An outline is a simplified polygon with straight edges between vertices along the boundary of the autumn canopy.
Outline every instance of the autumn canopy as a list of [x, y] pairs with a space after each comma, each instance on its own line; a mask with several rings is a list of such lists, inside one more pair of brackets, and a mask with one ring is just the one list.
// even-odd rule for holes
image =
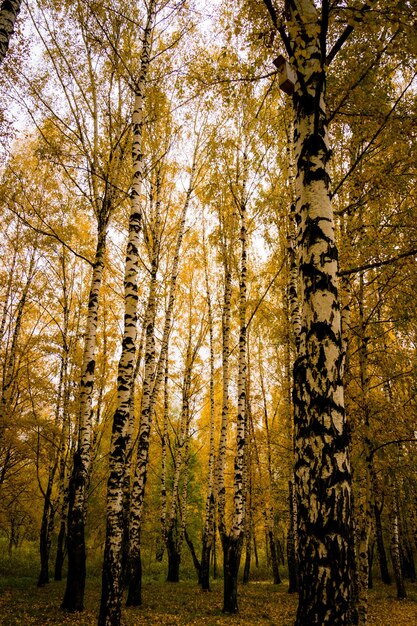
[[83, 610], [87, 623], [102, 626], [149, 623], [222, 623], [221, 613], [240, 615], [241, 622], [306, 626], [347, 626], [383, 623], [410, 626], [417, 620], [415, 559], [417, 548], [417, 195], [417, 7], [414, 1], [212, 0], [4, 1], [0, 3], [0, 362], [1, 366], [0, 437], [0, 590], [6, 590], [5, 615], [16, 589], [25, 588], [27, 607], [15, 623], [62, 624]]

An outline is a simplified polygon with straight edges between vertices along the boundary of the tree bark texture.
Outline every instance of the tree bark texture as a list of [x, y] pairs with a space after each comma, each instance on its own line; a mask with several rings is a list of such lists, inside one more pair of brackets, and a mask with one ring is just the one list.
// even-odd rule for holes
[[223, 572], [224, 576], [223, 587], [224, 592], [223, 597], [223, 613], [234, 614], [238, 613], [238, 596], [237, 592], [238, 586], [238, 575], [242, 550], [243, 534], [236, 536], [229, 535], [223, 539]]
[[68, 565], [68, 571], [66, 588], [61, 608], [73, 612], [83, 610], [84, 602], [85, 576], [86, 572], [84, 528], [85, 524], [87, 490], [91, 459], [92, 426], [91, 419], [91, 400], [94, 382], [96, 341], [98, 318], [99, 297], [104, 266], [104, 259], [106, 246], [107, 222], [98, 224], [98, 235], [89, 296], [82, 369], [80, 386], [78, 448], [73, 460], [73, 468], [69, 483], [69, 501], [67, 535]]
[[[189, 185], [180, 218], [171, 274], [168, 301], [159, 357], [154, 372], [149, 374], [152, 378], [153, 385], [143, 389], [139, 435], [137, 447], [137, 457], [133, 484], [129, 528], [130, 526], [130, 573], [127, 606], [139, 606], [141, 602], [141, 581], [138, 577], [142, 571], [141, 566], [135, 562], [140, 556], [140, 536], [148, 463], [150, 432], [155, 405], [164, 376], [164, 366], [167, 356], [175, 298], [176, 286], [179, 268], [181, 246], [184, 233], [186, 216], [193, 189], [195, 168], [195, 163], [192, 169]], [[145, 368], [150, 354], [145, 352]]]
[[394, 575], [397, 591], [397, 599], [405, 599], [407, 595], [405, 587], [403, 573], [401, 565], [400, 550], [399, 516], [398, 509], [397, 495], [395, 492], [391, 516], [391, 552]]
[[142, 227], [142, 204], [141, 197], [144, 174], [143, 140], [145, 95], [150, 57], [156, 1], [152, 0], [149, 4], [141, 51], [139, 76], [135, 86], [135, 96], [132, 120], [133, 131], [132, 154], [133, 172], [131, 198], [131, 210], [129, 218], [129, 231], [125, 263], [124, 294], [125, 307], [123, 340], [118, 372], [118, 381], [117, 408], [113, 418], [111, 445], [109, 461], [109, 476], [107, 486], [107, 523], [102, 578], [102, 591], [98, 626], [119, 626], [121, 619], [121, 608], [123, 588], [122, 570], [124, 514], [124, 489], [127, 455], [129, 453], [131, 406], [136, 349], [139, 259], [140, 232]]
[[377, 502], [374, 495], [374, 506], [375, 530], [377, 551], [380, 570], [381, 579], [384, 584], [389, 585], [392, 583], [391, 578], [388, 567], [388, 562], [385, 547], [383, 532], [381, 515], [382, 513], [381, 506]]
[[216, 505], [215, 490], [215, 444], [214, 440], [215, 418], [214, 374], [214, 340], [213, 317], [208, 271], [207, 257], [205, 253], [205, 272], [206, 294], [208, 314], [210, 357], [210, 381], [209, 386], [210, 408], [210, 436], [208, 470], [208, 481], [205, 512], [205, 523], [202, 541], [202, 546], [199, 581], [203, 591], [210, 591], [210, 562], [211, 552], [214, 540], [215, 524], [215, 509]]
[[40, 571], [38, 579], [37, 586], [41, 587], [49, 583], [49, 559], [54, 522], [55, 510], [51, 498], [55, 472], [57, 465], [57, 461], [55, 466], [50, 468], [47, 486], [44, 494], [44, 503], [40, 535]]
[[[179, 582], [179, 568], [183, 541], [186, 534], [186, 518], [187, 510], [190, 454], [189, 456], [191, 411], [190, 404], [193, 367], [201, 341], [201, 335], [197, 338], [196, 345], [192, 345], [192, 334], [193, 330], [191, 313], [192, 299], [192, 290], [190, 290], [190, 312], [188, 334], [188, 339], [182, 388], [182, 406], [177, 438], [177, 447], [174, 462], [174, 472], [171, 496], [171, 505], [165, 532], [166, 544], [168, 555], [168, 582]], [[179, 489], [182, 482], [182, 490]]]
[[[361, 626], [366, 626], [367, 617], [369, 571], [369, 561], [368, 557], [369, 547], [369, 539], [372, 522], [372, 501], [371, 476], [374, 472], [370, 425], [371, 413], [369, 394], [369, 373], [367, 339], [366, 335], [367, 327], [365, 312], [364, 283], [364, 277], [362, 272], [359, 278], [358, 300], [359, 306], [359, 374], [361, 397], [360, 401], [362, 409], [362, 421], [361, 425], [365, 452], [365, 466], [355, 502], [355, 517], [357, 532], [357, 579], [358, 583], [357, 596], [357, 605], [358, 621]], [[362, 214], [360, 209], [360, 219]]]
[[225, 473], [229, 402], [229, 380], [230, 376], [229, 369], [230, 343], [231, 307], [232, 283], [232, 277], [227, 256], [226, 246], [224, 249], [224, 276], [225, 280], [224, 289], [224, 297], [222, 315], [222, 397], [221, 426], [216, 467], [216, 487], [218, 510], [218, 527], [221, 538], [226, 535], [226, 491], [224, 473]]
[[2, 0], [0, 8], [0, 64], [2, 63], [8, 51], [10, 39], [14, 31], [15, 22], [21, 6], [21, 0]]
[[222, 538], [224, 565], [224, 594], [223, 613], [236, 613], [238, 609], [237, 598], [237, 581], [245, 528], [246, 502], [245, 493], [246, 489], [245, 478], [247, 415], [247, 334], [246, 316], [247, 302], [247, 247], [246, 200], [244, 196], [246, 184], [247, 157], [245, 152], [243, 158], [244, 173], [242, 183], [242, 198], [239, 204], [240, 220], [240, 236], [241, 250], [239, 288], [239, 346], [238, 366], [236, 438], [236, 447], [234, 463], [234, 488], [232, 522], [230, 532], [226, 535], [223, 531]]
[[348, 451], [349, 437], [345, 416], [342, 374], [343, 354], [340, 307], [338, 288], [338, 257], [330, 192], [329, 160], [330, 152], [327, 130], [325, 100], [325, 51], [322, 41], [326, 36], [326, 24], [320, 23], [318, 11], [310, 0], [298, 2], [298, 11], [290, 4], [291, 22], [302, 44], [293, 46], [297, 77], [293, 98], [295, 158], [297, 168], [295, 185], [296, 189], [297, 257], [300, 278], [301, 326], [300, 352], [294, 366], [295, 390], [294, 398], [295, 416], [295, 477], [297, 498], [300, 595], [296, 622], [297, 626], [351, 624], [352, 543], [350, 459]]
[[171, 582], [175, 583], [179, 582], [179, 574], [181, 559], [181, 552], [178, 548], [178, 543], [176, 535], [178, 531], [175, 522], [168, 530], [166, 536], [166, 543], [168, 558], [168, 565], [167, 582]]

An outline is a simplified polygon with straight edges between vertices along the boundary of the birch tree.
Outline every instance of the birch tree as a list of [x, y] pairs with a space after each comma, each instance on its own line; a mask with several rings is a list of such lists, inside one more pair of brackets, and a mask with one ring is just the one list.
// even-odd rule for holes
[[10, 39], [14, 32], [15, 22], [21, 7], [21, 0], [2, 0], [0, 7], [0, 64], [2, 63], [8, 51]]
[[132, 119], [133, 132], [132, 149], [132, 161], [133, 169], [131, 195], [131, 210], [129, 218], [129, 237], [127, 245], [124, 286], [125, 286], [125, 307], [123, 340], [118, 372], [118, 393], [117, 408], [113, 419], [112, 440], [110, 454], [110, 467], [107, 494], [107, 517], [106, 540], [103, 568], [102, 591], [100, 613], [98, 622], [100, 626], [119, 624], [121, 619], [122, 575], [123, 505], [123, 488], [126, 459], [126, 443], [129, 436], [129, 425], [135, 354], [136, 348], [138, 293], [139, 250], [143, 208], [141, 202], [142, 187], [144, 178], [143, 134], [144, 128], [146, 91], [156, 7], [156, 0], [151, 0], [148, 7], [142, 42], [138, 78], [135, 84], [135, 95]]
[[203, 591], [210, 591], [210, 559], [215, 536], [215, 508], [216, 502], [215, 485], [215, 399], [214, 378], [215, 374], [214, 351], [214, 331], [212, 299], [209, 280], [207, 250], [205, 239], [205, 232], [203, 229], [203, 238], [204, 270], [206, 293], [208, 323], [210, 362], [209, 396], [210, 412], [208, 474], [208, 481], [205, 511], [205, 521], [202, 539], [202, 546], [199, 579]]
[[[327, 68], [354, 29], [349, 24], [327, 51], [330, 10], [330, 2], [323, 2], [320, 7], [310, 0], [286, 3], [286, 25], [282, 22], [272, 2], [264, 1], [273, 25], [280, 36], [295, 72], [293, 99], [294, 119], [294, 155], [297, 168], [295, 181], [296, 203], [295, 216], [297, 224], [296, 245], [300, 281], [301, 323], [300, 351], [294, 367], [295, 389], [295, 476], [297, 497], [300, 592], [296, 624], [352, 624], [352, 517], [349, 439], [344, 406], [342, 371], [343, 350], [341, 334], [340, 301], [337, 273], [338, 260], [330, 186], [329, 163], [330, 154], [325, 97]], [[368, 9], [372, 3], [365, 3], [364, 10]]]
[[[45, 156], [57, 161], [70, 186], [83, 198], [82, 207], [91, 209], [96, 221], [96, 245], [92, 260], [87, 260], [92, 268], [86, 321], [83, 360], [81, 367], [79, 395], [79, 426], [77, 447], [73, 459], [73, 467], [70, 479], [67, 539], [68, 555], [68, 577], [62, 607], [70, 612], [83, 609], [86, 568], [85, 537], [85, 521], [89, 480], [91, 467], [92, 421], [92, 397], [95, 375], [97, 330], [99, 301], [103, 275], [109, 222], [114, 211], [123, 198], [121, 174], [126, 141], [126, 126], [122, 114], [125, 103], [121, 95], [121, 81], [116, 61], [106, 66], [100, 56], [99, 39], [93, 35], [97, 29], [95, 17], [89, 4], [77, 3], [75, 7], [64, 5], [57, 10], [52, 2], [31, 8], [31, 19], [44, 50], [45, 59], [51, 68], [50, 78], [61, 91], [64, 111], [52, 99], [47, 87], [38, 89], [31, 82], [31, 94], [36, 108], [27, 107], [34, 123], [39, 129], [44, 142], [43, 152]], [[65, 33], [58, 27], [64, 18], [71, 27], [79, 56], [70, 58], [67, 53]], [[119, 37], [117, 20], [110, 20], [114, 38]], [[37, 116], [46, 116], [49, 120], [43, 125]], [[77, 155], [76, 159], [68, 158], [73, 150]], [[113, 93], [120, 95], [117, 99], [112, 98]]]
[[[141, 587], [142, 573], [140, 547], [140, 534], [142, 521], [143, 505], [148, 465], [150, 432], [156, 404], [164, 377], [164, 367], [167, 356], [172, 323], [180, 259], [180, 253], [185, 227], [187, 213], [196, 181], [196, 155], [195, 153], [190, 175], [189, 184], [181, 210], [174, 250], [168, 290], [168, 298], [159, 354], [156, 359], [153, 334], [154, 330], [154, 324], [148, 324], [145, 351], [145, 375], [143, 386], [140, 424], [137, 448], [137, 456], [132, 493], [132, 502], [130, 516], [130, 548], [129, 552], [130, 570], [128, 598], [127, 602], [128, 606], [136, 606], [141, 604]], [[152, 302], [153, 296], [150, 292], [152, 308], [156, 305]]]

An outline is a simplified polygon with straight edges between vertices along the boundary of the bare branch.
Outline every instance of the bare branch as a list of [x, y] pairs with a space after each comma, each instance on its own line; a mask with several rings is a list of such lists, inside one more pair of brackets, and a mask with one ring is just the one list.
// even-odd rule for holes
[[373, 269], [387, 265], [389, 265], [401, 259], [417, 255], [417, 248], [415, 248], [385, 260], [368, 263], [358, 267], [340, 271], [338, 275], [341, 276], [346, 276], [350, 275], [371, 269]]

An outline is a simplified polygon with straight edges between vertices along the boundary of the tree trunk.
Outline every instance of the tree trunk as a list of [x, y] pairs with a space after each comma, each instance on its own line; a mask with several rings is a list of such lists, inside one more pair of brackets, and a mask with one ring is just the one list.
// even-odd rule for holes
[[224, 246], [224, 271], [225, 275], [223, 311], [222, 312], [222, 338], [223, 342], [222, 353], [222, 398], [221, 425], [217, 459], [216, 476], [216, 487], [218, 510], [218, 527], [223, 546], [223, 539], [226, 535], [226, 521], [225, 517], [226, 503], [225, 471], [229, 405], [229, 380], [230, 376], [229, 369], [230, 343], [231, 307], [232, 283], [232, 277], [227, 256], [226, 246]]
[[141, 195], [144, 176], [143, 141], [144, 111], [145, 92], [149, 65], [156, 0], [149, 3], [140, 61], [139, 79], [136, 84], [135, 101], [132, 121], [133, 125], [133, 142], [132, 146], [133, 178], [131, 196], [131, 210], [129, 220], [129, 234], [126, 254], [124, 286], [125, 296], [124, 332], [118, 371], [118, 384], [117, 407], [114, 415], [109, 463], [109, 475], [107, 487], [107, 514], [106, 537], [102, 575], [102, 591], [99, 617], [98, 622], [99, 626], [119, 626], [121, 619], [121, 606], [123, 589], [122, 562], [123, 553], [124, 503], [124, 491], [126, 471], [131, 466], [127, 462], [127, 455], [131, 453], [129, 446], [131, 438], [130, 426], [136, 350], [140, 232], [142, 227], [142, 204]]
[[398, 512], [398, 505], [395, 500], [393, 507], [391, 523], [392, 527], [392, 536], [391, 545], [392, 561], [397, 591], [397, 599], [404, 599], [407, 597], [401, 565], [400, 552], [399, 525]]
[[215, 524], [213, 536], [213, 547], [212, 552], [213, 574], [213, 579], [216, 580], [217, 578], [217, 531], [216, 533], [217, 527], [215, 522]]
[[64, 514], [61, 518], [60, 527], [57, 540], [57, 547], [55, 563], [54, 572], [54, 581], [62, 581], [62, 570], [65, 557], [66, 526], [67, 509]]
[[374, 510], [375, 524], [376, 542], [381, 578], [382, 582], [387, 585], [391, 585], [391, 577], [389, 573], [388, 564], [385, 547], [383, 533], [381, 518], [381, 508], [375, 501], [373, 509]]
[[[326, 36], [325, 23], [321, 32], [319, 12], [311, 0], [303, 0], [296, 6], [290, 3], [291, 21], [296, 29], [305, 55], [299, 55], [298, 43], [294, 52], [297, 56], [297, 80], [293, 96], [296, 181], [297, 260], [300, 280], [301, 324], [300, 352], [294, 366], [295, 394], [295, 475], [297, 499], [300, 592], [296, 626], [317, 625], [351, 624], [352, 551], [351, 484], [348, 429], [345, 416], [342, 374], [343, 352], [338, 284], [338, 257], [331, 200], [329, 168], [330, 149], [327, 131], [325, 97], [325, 51], [322, 43]], [[305, 29], [305, 23], [317, 24], [317, 28]]]
[[272, 530], [268, 530], [268, 539], [270, 555], [272, 571], [273, 575], [273, 584], [281, 584], [281, 580], [279, 571], [278, 558], [276, 547], [276, 544], [273, 532]]
[[52, 505], [51, 499], [53, 483], [55, 472], [53, 468], [50, 468], [47, 487], [44, 496], [44, 503], [40, 535], [40, 571], [37, 586], [41, 587], [49, 583], [49, 559], [55, 511]]
[[98, 224], [98, 236], [89, 297], [80, 391], [78, 449], [74, 456], [72, 472], [69, 483], [69, 503], [67, 533], [68, 571], [66, 588], [61, 608], [73, 612], [83, 610], [86, 567], [85, 558], [85, 541], [84, 537], [88, 478], [90, 472], [92, 427], [91, 420], [91, 400], [94, 381], [96, 340], [99, 298], [104, 266], [104, 259], [106, 247], [107, 221]]
[[[185, 360], [185, 366], [182, 387], [182, 403], [180, 421], [177, 437], [178, 441], [174, 464], [174, 473], [171, 497], [171, 504], [167, 530], [165, 532], [166, 544], [168, 555], [168, 574], [167, 581], [172, 582], [179, 582], [179, 569], [183, 541], [186, 536], [186, 518], [188, 494], [189, 468], [190, 423], [191, 419], [190, 403], [193, 367], [201, 343], [202, 333], [198, 337], [195, 346], [192, 345], [192, 334], [193, 330], [191, 310], [193, 299], [192, 289], [190, 289], [189, 299], [190, 309], [188, 332], [188, 342]], [[192, 551], [194, 563], [199, 574], [200, 567], [191, 542], [187, 537], [187, 543]], [[182, 490], [180, 494], [180, 484], [182, 478]]]
[[251, 536], [249, 532], [249, 536], [246, 536], [245, 549], [245, 559], [243, 575], [242, 581], [245, 585], [249, 582], [250, 576], [251, 554]]
[[209, 543], [206, 538], [203, 537], [202, 548], [202, 553], [200, 563], [200, 569], [199, 582], [201, 586], [203, 591], [210, 591], [210, 563], [212, 548], [212, 543]]
[[401, 551], [403, 567], [404, 577], [412, 582], [416, 582], [416, 571], [413, 552], [412, 547], [407, 538], [401, 545]]
[[259, 560], [257, 544], [256, 532], [255, 531], [254, 525], [252, 526], [252, 530], [253, 546], [254, 550], [255, 564], [256, 568], [259, 568]]
[[66, 589], [61, 608], [71, 612], [82, 611], [84, 607], [84, 598], [86, 571], [86, 559], [84, 529], [84, 498], [86, 490], [86, 477], [80, 453], [76, 452], [73, 459], [74, 464], [69, 486], [68, 534], [67, 538], [68, 566]]
[[178, 549], [175, 534], [174, 528], [171, 527], [167, 533], [167, 537], [166, 541], [168, 560], [168, 567], [167, 582], [171, 582], [175, 583], [179, 582], [179, 571], [181, 560], [181, 553]]
[[9, 48], [10, 39], [14, 31], [15, 22], [21, 6], [21, 0], [2, 0], [0, 8], [0, 65], [3, 61]]
[[215, 510], [216, 506], [215, 493], [215, 443], [214, 439], [215, 423], [215, 405], [214, 382], [214, 373], [215, 369], [214, 360], [214, 339], [213, 318], [211, 298], [209, 284], [207, 253], [204, 239], [204, 253], [206, 294], [208, 314], [210, 359], [210, 381], [209, 386], [210, 408], [210, 438], [208, 468], [208, 481], [205, 512], [205, 523], [202, 541], [202, 547], [200, 569], [199, 582], [203, 591], [210, 591], [210, 559], [215, 530]]
[[243, 538], [243, 534], [237, 538], [227, 537], [223, 548], [223, 553], [224, 563], [223, 565], [224, 579], [223, 613], [232, 614], [236, 614], [238, 611], [238, 598], [237, 594], [238, 582], [238, 576], [241, 554]]
[[368, 546], [368, 589], [373, 589], [373, 572], [374, 552], [375, 544], [373, 543]]
[[292, 481], [289, 481], [289, 512], [290, 514], [287, 543], [287, 557], [289, 581], [288, 593], [293, 593], [298, 592], [299, 588], [298, 563], [296, 544], [296, 517], [294, 508], [295, 502], [295, 498], [294, 485]]
[[185, 528], [184, 536], [192, 558], [194, 567], [196, 571], [197, 575], [197, 578], [200, 584], [201, 572], [201, 564], [198, 559], [193, 543], [186, 530]]
[[142, 582], [137, 577], [142, 575], [142, 568], [140, 563], [135, 563], [136, 559], [140, 560], [140, 540], [143, 506], [147, 474], [150, 436], [150, 432], [155, 406], [164, 375], [164, 366], [167, 356], [175, 298], [176, 286], [179, 268], [180, 252], [185, 226], [186, 215], [194, 185], [195, 163], [194, 161], [190, 178], [190, 182], [181, 214], [179, 227], [173, 261], [167, 307], [159, 357], [156, 367], [152, 372], [151, 363], [151, 352], [145, 351], [145, 368], [149, 367], [149, 377], [145, 371], [142, 400], [140, 425], [137, 449], [137, 455], [135, 472], [133, 484], [129, 527], [130, 531], [130, 547], [129, 552], [130, 570], [127, 606], [138, 606], [142, 604], [141, 593]]
[[248, 409], [247, 386], [247, 329], [246, 320], [247, 298], [247, 248], [246, 199], [247, 155], [244, 151], [243, 158], [242, 196], [238, 206], [240, 217], [240, 236], [241, 250], [239, 288], [239, 344], [238, 365], [236, 439], [236, 449], [234, 463], [234, 487], [233, 510], [231, 529], [227, 536], [223, 525], [222, 541], [224, 564], [224, 594], [223, 613], [234, 613], [238, 612], [237, 597], [237, 584], [239, 567], [244, 536], [246, 511], [246, 492], [245, 477], [247, 457], [246, 451], [247, 417]]

